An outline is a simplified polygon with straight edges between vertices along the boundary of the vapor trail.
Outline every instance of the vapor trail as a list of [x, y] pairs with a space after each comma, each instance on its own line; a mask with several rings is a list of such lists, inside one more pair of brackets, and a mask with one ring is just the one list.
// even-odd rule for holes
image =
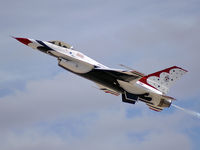
[[172, 104], [171, 103], [172, 106], [187, 113], [196, 117], [200, 119], [200, 113], [194, 111], [188, 110], [179, 106]]

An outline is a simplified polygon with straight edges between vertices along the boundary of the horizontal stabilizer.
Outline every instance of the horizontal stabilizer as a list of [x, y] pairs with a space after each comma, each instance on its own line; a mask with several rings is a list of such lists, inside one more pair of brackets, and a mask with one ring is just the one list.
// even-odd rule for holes
[[163, 110], [163, 108], [161, 107], [156, 106], [149, 104], [147, 104], [149, 108], [149, 109], [159, 112]]
[[121, 94], [119, 93], [118, 92], [111, 89], [102, 85], [96, 83], [100, 90], [104, 91], [106, 93], [113, 94], [111, 95], [119, 96]]

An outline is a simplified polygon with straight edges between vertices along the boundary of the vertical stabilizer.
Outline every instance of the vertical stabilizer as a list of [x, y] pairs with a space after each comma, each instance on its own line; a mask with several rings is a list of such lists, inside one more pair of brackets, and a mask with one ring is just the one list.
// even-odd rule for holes
[[187, 71], [179, 67], [175, 66], [169, 68], [153, 73], [148, 75], [140, 79], [139, 81], [145, 84], [146, 84], [151, 87], [155, 88], [165, 94], [167, 93], [171, 85], [183, 75], [187, 72]]

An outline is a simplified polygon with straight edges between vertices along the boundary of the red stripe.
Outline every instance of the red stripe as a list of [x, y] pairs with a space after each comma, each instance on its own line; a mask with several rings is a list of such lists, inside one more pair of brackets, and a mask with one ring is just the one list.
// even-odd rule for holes
[[150, 109], [155, 111], [160, 112], [162, 110], [158, 110], [151, 107], [149, 107]]
[[188, 71], [186, 70], [185, 70], [179, 67], [175, 66], [169, 68], [153, 73], [148, 75], [140, 79], [139, 81], [157, 90], [158, 90], [158, 89], [147, 83], [147, 79], [152, 76], [155, 76], [160, 77], [160, 74], [163, 72], [169, 73], [171, 71], [169, 70], [176, 69], [180, 69], [186, 72]]
[[147, 103], [146, 103], [149, 107], [160, 110], [161, 110], [163, 109], [155, 106], [156, 105], [151, 105]]
[[29, 39], [25, 38], [19, 38], [15, 37], [15, 39], [24, 44], [27, 45], [30, 43], [32, 43]]
[[103, 91], [106, 93], [112, 94], [118, 96], [120, 94], [110, 91]]

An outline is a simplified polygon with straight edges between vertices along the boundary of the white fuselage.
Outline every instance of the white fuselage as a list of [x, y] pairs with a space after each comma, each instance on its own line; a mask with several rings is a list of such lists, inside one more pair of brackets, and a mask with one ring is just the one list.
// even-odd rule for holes
[[[63, 47], [53, 44], [49, 42], [43, 41], [39, 41], [43, 43], [42, 45], [36, 41], [32, 39], [30, 39], [32, 43], [31, 43], [27, 45], [35, 49], [38, 49], [39, 46], [43, 46], [45, 45], [52, 49], [45, 52], [46, 53], [58, 58], [60, 66], [65, 68], [74, 73], [81, 74], [85, 74], [89, 72], [94, 68], [97, 67], [105, 69], [112, 69], [96, 61], [80, 52], [77, 51], [73, 49]], [[117, 80], [121, 88], [131, 93], [138, 94], [143, 94], [143, 93], [151, 91], [152, 92], [149, 88], [142, 85], [141, 84], [138, 80], [135, 80], [130, 82], [126, 82], [119, 80]], [[153, 89], [156, 94], [163, 94], [160, 91]], [[93, 80], [93, 81], [98, 83], [99, 84], [103, 84], [105, 87], [106, 85], [101, 82]]]
[[107, 93], [110, 93], [118, 96], [121, 92], [123, 102], [134, 104], [138, 100], [145, 102], [150, 108], [156, 111], [160, 111], [166, 107], [170, 107], [173, 98], [165, 95], [172, 84], [180, 77], [187, 72], [187, 71], [179, 67], [175, 66], [147, 75], [138, 72], [133, 70], [126, 70], [116, 69], [110, 68], [75, 50], [68, 44], [63, 42], [57, 41], [43, 41], [31, 39], [23, 38], [18, 38], [14, 37], [15, 39], [28, 46], [43, 52], [57, 58], [58, 60], [58, 65], [71, 72], [97, 83], [100, 89]]

